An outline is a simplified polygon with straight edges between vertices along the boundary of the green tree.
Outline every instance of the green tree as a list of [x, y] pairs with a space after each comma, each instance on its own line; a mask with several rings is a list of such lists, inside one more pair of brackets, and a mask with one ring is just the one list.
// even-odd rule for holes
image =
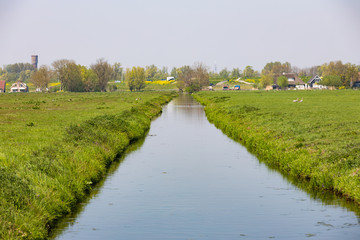
[[80, 66], [79, 65], [81, 74], [84, 90], [84, 91], [89, 92], [99, 92], [100, 90], [99, 80], [98, 77], [92, 69], [88, 69], [84, 66]]
[[126, 81], [130, 91], [137, 90], [135, 91], [139, 91], [142, 89], [146, 86], [145, 81], [145, 69], [141, 67], [134, 67], [130, 70], [131, 69], [127, 69], [126, 74]]
[[127, 68], [125, 74], [125, 80], [130, 91], [136, 90], [135, 89], [135, 76], [134, 69], [136, 67], [133, 67], [133, 69], [131, 69]]
[[181, 91], [184, 90], [185, 90], [185, 88], [191, 84], [192, 75], [192, 71], [193, 71], [191, 67], [187, 65], [180, 67], [179, 69], [178, 67], [177, 73], [178, 71], [177, 76], [178, 74], [177, 86]]
[[219, 76], [224, 79], [228, 79], [230, 74], [230, 72], [226, 69], [228, 68], [226, 68], [222, 69], [219, 73]]
[[19, 75], [17, 81], [21, 82], [25, 82], [26, 78], [26, 76], [25, 71], [21, 71], [18, 75]]
[[7, 72], [8, 76], [8, 81], [13, 82], [15, 82], [18, 78], [18, 73], [11, 72]]
[[[24, 70], [25, 75], [24, 79], [25, 77], [24, 81], [29, 81], [31, 77], [34, 72], [34, 71], [29, 70], [25, 70], [25, 72]], [[53, 74], [50, 75], [53, 77]]]
[[80, 67], [74, 63], [69, 63], [64, 69], [64, 74], [63, 89], [67, 91], [74, 92], [83, 92], [84, 90], [84, 88], [82, 80]]
[[134, 82], [136, 83], [135, 87], [137, 91], [139, 91], [146, 87], [145, 78], [145, 69], [141, 67], [137, 67], [136, 81]]
[[345, 80], [344, 85], [348, 87], [352, 87], [353, 83], [354, 83], [358, 80], [359, 76], [358, 70], [356, 65], [355, 64], [347, 63], [346, 65]]
[[321, 81], [321, 84], [327, 86], [339, 87], [343, 85], [342, 84], [341, 77], [337, 75], [326, 75], [328, 76], [324, 76]]
[[270, 75], [262, 75], [260, 80], [260, 84], [259, 87], [261, 88], [265, 88], [270, 85], [273, 84], [273, 77]]
[[164, 66], [161, 71], [161, 79], [165, 79], [169, 76], [168, 71], [168, 67], [166, 67]]
[[271, 62], [266, 64], [263, 69], [261, 73], [263, 74], [261, 75], [265, 75], [280, 76], [283, 72], [287, 73], [291, 72], [291, 64], [288, 62], [282, 63], [277, 61], [275, 62]]
[[320, 66], [321, 71], [323, 76], [340, 76], [342, 79], [345, 75], [346, 71], [346, 66], [341, 62], [343, 61], [331, 61], [330, 63], [326, 63]]
[[178, 77], [177, 72], [177, 68], [175, 67], [173, 67], [170, 74], [172, 77], [177, 78]]
[[7, 72], [3, 72], [0, 77], [0, 80], [8, 81], [9, 80], [8, 73]]
[[243, 75], [245, 79], [248, 78], [252, 78], [256, 76], [255, 72], [252, 66], [246, 66], [243, 72]]
[[120, 80], [122, 77], [123, 72], [123, 68], [121, 67], [121, 63], [117, 62], [115, 62], [112, 67], [113, 69], [113, 74], [112, 79], [116, 80]]
[[52, 76], [52, 73], [48, 66], [42, 66], [33, 74], [32, 75], [30, 81], [33, 83], [36, 88], [41, 89], [41, 91], [48, 88], [48, 85]]
[[31, 77], [27, 75], [26, 72], [29, 71], [32, 73], [36, 70], [30, 63], [14, 63], [16, 64], [12, 64], [6, 65], [5, 69], [2, 71], [8, 73], [7, 76], [7, 80], [11, 82], [19, 81], [24, 82], [29, 80], [30, 78]]
[[214, 72], [209, 72], [209, 77], [212, 79], [216, 79], [220, 78], [218, 73]]
[[277, 83], [282, 89], [283, 89], [287, 88], [289, 84], [288, 82], [288, 78], [284, 76], [280, 76], [279, 78], [278, 76]]
[[233, 69], [230, 76], [232, 78], [237, 79], [241, 77], [241, 72], [239, 68], [233, 68]]
[[145, 70], [145, 74], [146, 80], [155, 80], [155, 76], [158, 72], [158, 68], [153, 64], [149, 66], [146, 66]]
[[[329, 77], [328, 79], [333, 79], [328, 81], [338, 84], [337, 79], [336, 81], [334, 77], [330, 77], [331, 76], [337, 76], [339, 77], [341, 82], [341, 86], [347, 87], [351, 87], [354, 82], [358, 79], [358, 70], [356, 65], [350, 63], [344, 64], [340, 61], [331, 61], [331, 62], [321, 65], [319, 69], [322, 74], [323, 77]], [[336, 85], [332, 85], [330, 86], [334, 86]]]
[[113, 69], [111, 65], [106, 61], [104, 59], [100, 58], [101, 59], [98, 59], [96, 63], [90, 66], [91, 68], [97, 76], [98, 78], [99, 85], [100, 91], [105, 92], [107, 88], [107, 85], [113, 73]]
[[29, 63], [16, 63], [14, 64], [10, 64], [6, 66], [6, 71], [9, 73], [19, 73], [23, 71], [30, 70], [32, 71], [37, 70]]

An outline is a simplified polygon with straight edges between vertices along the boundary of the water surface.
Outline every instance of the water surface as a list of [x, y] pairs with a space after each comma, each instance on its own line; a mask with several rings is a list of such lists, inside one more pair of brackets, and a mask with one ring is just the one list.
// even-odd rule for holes
[[[188, 95], [181, 95], [164, 108], [162, 115], [152, 122], [150, 132], [139, 149], [127, 155], [116, 170], [110, 175], [78, 214], [65, 219], [58, 229], [55, 229], [56, 239], [210, 239], [328, 239], [360, 239], [359, 219], [354, 212], [342, 207], [344, 201], [331, 195], [328, 199], [324, 193], [308, 194], [291, 184], [278, 173], [269, 169], [238, 143], [230, 139], [208, 122], [202, 107]], [[358, 206], [351, 206], [358, 212]]]

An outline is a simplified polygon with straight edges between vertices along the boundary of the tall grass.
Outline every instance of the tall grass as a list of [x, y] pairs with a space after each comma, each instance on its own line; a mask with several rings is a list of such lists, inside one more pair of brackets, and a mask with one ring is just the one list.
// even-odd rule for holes
[[0, 156], [0, 239], [43, 239], [47, 237], [49, 229], [55, 224], [57, 220], [73, 209], [79, 201], [87, 195], [94, 183], [100, 180], [113, 160], [133, 141], [142, 137], [149, 128], [151, 119], [161, 111], [161, 105], [169, 101], [174, 96], [170, 93], [128, 93], [36, 94], [6, 94], [0, 95], [1, 145]]
[[[234, 139], [239, 141], [258, 156], [260, 160], [277, 169], [288, 176], [307, 180], [307, 184], [317, 189], [328, 189], [336, 192], [360, 204], [360, 91], [313, 91], [241, 92], [200, 92], [195, 96], [204, 106], [208, 119], [225, 133]], [[293, 102], [297, 99], [302, 101]]]

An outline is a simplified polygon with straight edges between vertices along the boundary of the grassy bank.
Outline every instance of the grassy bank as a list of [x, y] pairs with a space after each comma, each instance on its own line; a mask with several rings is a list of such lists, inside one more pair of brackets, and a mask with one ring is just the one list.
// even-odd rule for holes
[[[171, 80], [172, 81], [163, 81], [157, 80], [159, 81], [146, 81], [145, 89], [141, 90], [146, 92], [149, 91], [174, 91], [178, 90], [177, 86], [175, 81]], [[123, 81], [119, 83], [112, 82], [108, 85], [115, 85], [117, 89], [117, 91], [130, 91], [125, 81]]]
[[47, 237], [48, 231], [58, 219], [73, 209], [77, 202], [84, 198], [94, 184], [100, 180], [110, 164], [133, 141], [143, 136], [149, 128], [151, 119], [161, 112], [161, 105], [169, 101], [172, 97], [172, 93], [84, 93], [38, 94], [34, 93], [22, 94], [0, 94], [0, 128], [1, 132], [0, 139], [0, 239], [42, 239]]
[[[360, 91], [293, 91], [261, 92], [201, 92], [194, 96], [199, 101], [206, 106], [205, 109], [208, 119], [229, 136], [245, 145], [249, 150], [257, 155], [261, 161], [289, 176], [308, 180], [308, 184], [315, 188], [332, 190], [360, 204]], [[297, 99], [303, 102], [293, 102]]]

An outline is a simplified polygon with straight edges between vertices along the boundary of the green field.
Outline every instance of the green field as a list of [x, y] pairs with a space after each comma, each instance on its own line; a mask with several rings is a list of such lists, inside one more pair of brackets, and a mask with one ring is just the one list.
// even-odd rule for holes
[[79, 201], [85, 197], [94, 184], [102, 178], [111, 162], [119, 156], [131, 142], [144, 136], [150, 126], [150, 120], [161, 112], [161, 105], [169, 101], [174, 95], [169, 92], [145, 92], [141, 93], [119, 92], [112, 93], [50, 93], [46, 94], [32, 93], [26, 93], [0, 94], [0, 143], [0, 239], [42, 239], [47, 237], [49, 229], [55, 224], [57, 220], [73, 209]]
[[[304, 179], [308, 185], [315, 189], [329, 189], [360, 204], [360, 91], [346, 90], [336, 91], [272, 91], [268, 92], [262, 91], [251, 92], [245, 91], [207, 92], [201, 92], [195, 95], [196, 99], [206, 106], [205, 109], [208, 119], [225, 133], [234, 139], [244, 144], [247, 148], [270, 166], [279, 170], [286, 176]], [[304, 101], [293, 102], [297, 99]]]
[[[144, 89], [142, 91], [146, 92], [149, 91], [163, 91], [176, 90], [178, 89], [175, 81], [157, 81], [149, 82], [151, 81], [146, 81], [146, 85]], [[111, 82], [110, 81], [109, 86], [111, 85], [115, 85], [118, 91], [130, 91], [128, 86], [126, 82], [123, 81], [119, 83]]]

